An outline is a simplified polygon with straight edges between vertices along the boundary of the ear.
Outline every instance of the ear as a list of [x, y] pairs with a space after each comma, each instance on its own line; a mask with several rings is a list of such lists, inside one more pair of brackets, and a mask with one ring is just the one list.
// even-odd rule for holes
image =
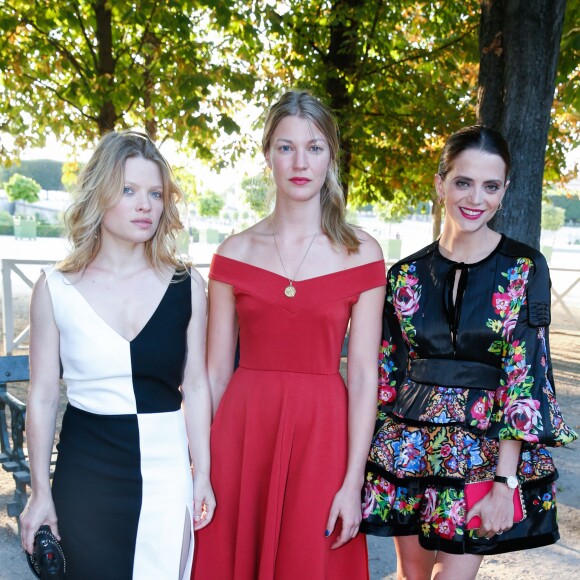
[[504, 188], [504, 195], [507, 190], [510, 183], [510, 182], [508, 179], [507, 181]]
[[444, 197], [445, 194], [444, 189], [444, 181], [440, 174], [435, 174], [434, 179], [434, 184], [436, 192], [440, 197]]
[[268, 149], [264, 154], [267, 166], [271, 169], [272, 167], [270, 157], [270, 152]]

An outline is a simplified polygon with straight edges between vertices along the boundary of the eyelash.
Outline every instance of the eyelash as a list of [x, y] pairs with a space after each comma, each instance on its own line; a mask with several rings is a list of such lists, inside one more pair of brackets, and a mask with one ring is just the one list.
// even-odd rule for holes
[[[465, 188], [471, 186], [468, 182], [460, 180], [455, 183], [456, 186], [460, 188]], [[500, 188], [500, 186], [494, 184], [490, 184], [486, 186], [486, 189], [491, 189], [492, 194], [493, 193], [497, 192]]]
[[[290, 145], [281, 145], [278, 150], [281, 152], [290, 152], [292, 149]], [[314, 145], [309, 148], [310, 151], [316, 152], [314, 153], [319, 153], [323, 151], [323, 148], [317, 145]]]
[[[154, 191], [150, 192], [150, 195], [156, 199], [160, 199], [163, 197], [163, 193], [159, 191]], [[131, 195], [135, 193], [133, 189], [127, 186], [126, 185], [123, 189], [123, 195]]]

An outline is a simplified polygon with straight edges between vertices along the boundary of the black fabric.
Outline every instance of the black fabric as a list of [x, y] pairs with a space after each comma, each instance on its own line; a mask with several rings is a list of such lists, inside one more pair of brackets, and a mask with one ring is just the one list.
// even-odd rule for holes
[[496, 390], [499, 385], [501, 370], [495, 367], [472, 361], [448, 359], [413, 359], [410, 364], [409, 375], [412, 380], [420, 383], [432, 385], [445, 385], [450, 387], [475, 388], [489, 390]]
[[148, 413], [169, 412], [179, 410], [182, 400], [179, 388], [182, 381], [187, 342], [186, 335], [191, 313], [191, 279], [187, 277], [179, 281], [174, 277], [156, 311], [141, 332], [130, 344], [133, 385], [138, 413]]
[[67, 559], [67, 580], [122, 580], [132, 578], [135, 544], [142, 498], [142, 480], [140, 466], [138, 419], [136, 415], [97, 415], [80, 410], [68, 404], [63, 420], [52, 490], [58, 521], [62, 547]]

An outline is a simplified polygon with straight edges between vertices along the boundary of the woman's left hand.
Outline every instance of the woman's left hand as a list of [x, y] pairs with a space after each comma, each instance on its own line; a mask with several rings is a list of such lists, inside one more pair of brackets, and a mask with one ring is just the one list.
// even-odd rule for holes
[[491, 491], [471, 508], [467, 515], [466, 520], [468, 522], [475, 516], [479, 516], [481, 520], [480, 526], [477, 530], [477, 536], [490, 539], [495, 535], [500, 535], [504, 532], [509, 530], [513, 525], [514, 510], [513, 495], [516, 491], [509, 489], [504, 483], [494, 483]]
[[193, 479], [194, 515], [194, 529], [199, 530], [208, 525], [212, 521], [216, 506], [216, 501], [209, 477], [198, 476]]
[[361, 489], [358, 486], [350, 487], [343, 485], [334, 498], [330, 511], [325, 533], [326, 536], [330, 536], [333, 532], [338, 519], [341, 518], [341, 531], [338, 538], [330, 548], [336, 549], [342, 546], [355, 537], [358, 533], [362, 517]]

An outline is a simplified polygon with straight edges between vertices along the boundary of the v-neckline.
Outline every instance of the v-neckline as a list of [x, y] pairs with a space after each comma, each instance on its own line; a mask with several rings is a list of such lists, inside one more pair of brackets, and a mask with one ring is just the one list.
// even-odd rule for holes
[[63, 279], [66, 285], [70, 286], [81, 299], [93, 315], [113, 333], [119, 338], [125, 342], [131, 344], [142, 334], [152, 321], [166, 297], [175, 276], [175, 271], [173, 274], [169, 283], [165, 289], [160, 299], [152, 313], [137, 334], [131, 339], [126, 338], [108, 323], [95, 309], [88, 300], [72, 282], [61, 272], [59, 272]]

